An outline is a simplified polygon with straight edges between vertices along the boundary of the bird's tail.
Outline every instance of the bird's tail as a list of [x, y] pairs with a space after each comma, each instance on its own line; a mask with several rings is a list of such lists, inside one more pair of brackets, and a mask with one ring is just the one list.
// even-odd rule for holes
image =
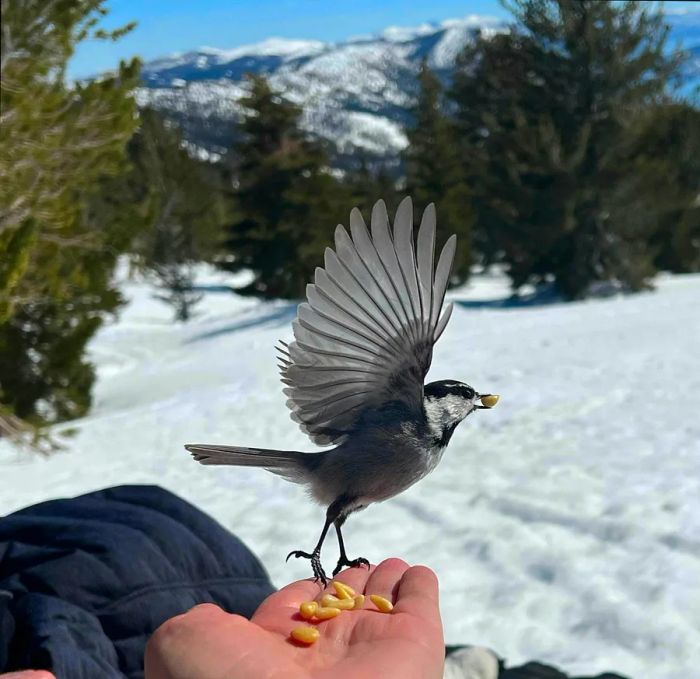
[[308, 476], [318, 465], [324, 453], [306, 453], [295, 451], [285, 451], [235, 446], [196, 444], [188, 444], [184, 447], [191, 453], [194, 459], [204, 465], [224, 465], [260, 467], [272, 472], [290, 481], [302, 484], [308, 480]]

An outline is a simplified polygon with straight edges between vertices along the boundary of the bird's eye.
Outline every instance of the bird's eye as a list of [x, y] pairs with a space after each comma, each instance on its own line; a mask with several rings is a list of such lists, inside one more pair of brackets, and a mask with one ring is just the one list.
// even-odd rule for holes
[[474, 398], [476, 394], [474, 390], [470, 388], [465, 388], [465, 397], [468, 399], [472, 399]]

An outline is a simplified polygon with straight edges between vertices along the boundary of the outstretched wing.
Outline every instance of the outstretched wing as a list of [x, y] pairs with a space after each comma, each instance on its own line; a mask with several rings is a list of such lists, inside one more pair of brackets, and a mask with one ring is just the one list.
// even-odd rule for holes
[[326, 248], [323, 268], [316, 268], [314, 284], [307, 285], [307, 302], [300, 304], [293, 328], [295, 340], [279, 348], [282, 379], [292, 417], [316, 444], [323, 445], [342, 442], [352, 430], [366, 409], [379, 407], [389, 401], [402, 401], [411, 409], [419, 410], [422, 406], [424, 380], [431, 363], [433, 346], [445, 328], [452, 310], [452, 304], [441, 314], [456, 245], [456, 236], [452, 235], [446, 243], [434, 268], [436, 218], [434, 205], [430, 204], [424, 211], [414, 252], [412, 202], [406, 197], [397, 209], [392, 234], [385, 204], [380, 199], [373, 208], [370, 234], [358, 209], [353, 209], [350, 216], [350, 234], [339, 224], [335, 233], [335, 250]]

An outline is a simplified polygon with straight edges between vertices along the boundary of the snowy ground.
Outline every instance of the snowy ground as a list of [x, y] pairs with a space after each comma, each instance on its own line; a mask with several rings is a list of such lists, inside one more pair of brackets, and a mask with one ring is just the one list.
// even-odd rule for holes
[[[478, 413], [459, 427], [442, 462], [433, 474], [401, 496], [351, 517], [345, 530], [351, 556], [363, 555], [376, 562], [390, 555], [429, 565], [440, 575], [446, 641], [488, 645], [514, 663], [535, 658], [588, 674], [612, 669], [630, 676], [675, 679], [694, 675], [700, 662], [700, 429], [697, 412], [700, 389], [700, 276], [662, 278], [655, 293], [579, 303], [509, 307], [494, 302], [507, 294], [502, 279], [485, 277], [452, 296], [463, 301], [436, 350], [431, 379], [456, 378], [503, 396], [496, 410]], [[262, 471], [197, 466], [181, 446], [187, 442], [216, 442], [313, 449], [287, 416], [272, 349], [277, 338], [290, 339], [294, 305], [258, 303], [211, 290], [202, 306], [203, 314], [188, 326], [172, 326], [168, 309], [151, 299], [147, 286], [131, 283], [124, 288], [132, 301], [118, 322], [103, 329], [90, 348], [100, 371], [92, 414], [69, 426], [76, 429], [65, 450], [45, 460], [0, 443], [0, 514], [40, 501], [123, 483], [158, 483], [194, 502], [240, 536], [262, 558], [277, 586], [308, 574], [306, 562], [283, 563], [288, 550], [313, 546], [323, 521], [323, 510], [308, 503], [303, 490]], [[323, 561], [331, 568], [338, 554], [331, 539]]]

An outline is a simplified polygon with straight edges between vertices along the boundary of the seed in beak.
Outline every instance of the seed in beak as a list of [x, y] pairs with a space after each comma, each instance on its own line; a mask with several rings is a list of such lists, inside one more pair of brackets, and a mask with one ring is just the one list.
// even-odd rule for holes
[[491, 394], [487, 394], [480, 397], [481, 402], [485, 407], [490, 408], [494, 407], [498, 403], [499, 399], [499, 395]]

